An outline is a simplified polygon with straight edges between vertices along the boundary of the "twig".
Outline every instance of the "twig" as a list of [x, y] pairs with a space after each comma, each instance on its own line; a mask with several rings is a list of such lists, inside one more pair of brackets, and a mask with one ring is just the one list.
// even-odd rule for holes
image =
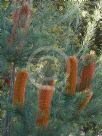
[[[11, 69], [10, 74], [11, 78], [10, 76], [11, 81], [10, 79], [11, 83], [10, 84], [9, 97], [8, 103], [12, 104], [12, 100], [13, 90], [14, 81], [15, 73], [15, 68], [14, 64], [11, 64]], [[9, 111], [7, 111], [6, 118], [5, 119], [5, 123], [3, 132], [3, 136], [10, 136], [10, 132], [11, 122], [11, 115]]]

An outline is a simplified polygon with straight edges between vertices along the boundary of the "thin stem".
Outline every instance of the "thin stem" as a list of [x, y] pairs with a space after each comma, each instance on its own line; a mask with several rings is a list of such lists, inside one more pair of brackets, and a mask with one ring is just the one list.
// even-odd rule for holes
[[[11, 104], [12, 104], [12, 100], [13, 90], [15, 75], [15, 68], [14, 64], [11, 64], [10, 78], [10, 83], [9, 94], [8, 98], [9, 96], [8, 103]], [[11, 112], [9, 111], [7, 111], [5, 121], [4, 127], [3, 136], [10, 136], [10, 132], [11, 122]]]

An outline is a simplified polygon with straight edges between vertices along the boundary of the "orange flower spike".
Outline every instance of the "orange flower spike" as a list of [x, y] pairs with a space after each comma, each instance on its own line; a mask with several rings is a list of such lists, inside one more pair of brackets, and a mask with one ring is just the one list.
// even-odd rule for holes
[[89, 61], [89, 63], [83, 67], [81, 74], [79, 88], [80, 91], [84, 91], [86, 89], [91, 88], [91, 84], [92, 80], [94, 77], [95, 70], [96, 66], [96, 61], [95, 63], [92, 59], [92, 55], [91, 54], [87, 54], [89, 55], [85, 56], [85, 60], [86, 62]]
[[49, 110], [50, 108], [53, 95], [54, 87], [53, 86], [49, 86], [45, 85], [47, 86], [42, 86], [40, 90], [39, 99], [39, 109], [43, 112], [44, 110], [44, 112]]
[[38, 101], [40, 113], [40, 116], [38, 117], [36, 122], [37, 126], [47, 126], [48, 124], [50, 113], [51, 104], [54, 90], [54, 82], [52, 81], [49, 83], [52, 85], [43, 85], [40, 89], [40, 91]]
[[73, 95], [75, 94], [77, 81], [77, 75], [78, 65], [78, 61], [76, 57], [77, 56], [73, 56], [69, 57], [69, 58], [67, 66], [69, 67], [67, 67], [67, 71], [69, 75], [69, 77], [67, 77], [67, 83], [66, 90], [68, 94]]
[[88, 104], [92, 98], [93, 94], [93, 92], [89, 91], [88, 90], [86, 98], [83, 98], [85, 99], [80, 102], [78, 111], [81, 112]]
[[13, 105], [22, 105], [20, 106], [24, 105], [25, 96], [25, 92], [27, 81], [29, 76], [27, 71], [25, 70], [21, 70], [23, 71], [19, 71], [16, 76], [16, 79], [14, 84], [14, 88], [13, 101]]

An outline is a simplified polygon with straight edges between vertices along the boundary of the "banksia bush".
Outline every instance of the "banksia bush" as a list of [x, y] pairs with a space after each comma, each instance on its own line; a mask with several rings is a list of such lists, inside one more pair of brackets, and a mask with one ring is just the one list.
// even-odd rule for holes
[[25, 96], [25, 91], [28, 78], [28, 72], [26, 70], [22, 70], [18, 72], [16, 76], [16, 79], [14, 85], [14, 89], [13, 100], [13, 104], [14, 106], [18, 105], [22, 106], [24, 104]]
[[50, 111], [52, 99], [54, 90], [54, 86], [52, 85], [43, 85], [40, 89], [38, 101], [39, 108], [40, 116], [38, 116], [36, 123], [38, 126], [46, 126], [48, 123], [49, 118], [50, 114]]
[[89, 89], [86, 93], [86, 97], [81, 101], [79, 105], [78, 110], [80, 112], [86, 107], [92, 98], [93, 95], [93, 91], [92, 93]]
[[67, 73], [68, 76], [67, 77], [67, 81], [66, 85], [67, 83], [66, 90], [67, 94], [74, 95], [76, 90], [77, 78], [78, 63], [78, 61], [76, 57], [77, 56], [72, 56], [68, 58], [70, 59], [66, 62], [68, 63], [67, 66], [67, 71], [66, 69]]
[[95, 57], [90, 54], [86, 56], [85, 57], [85, 61], [84, 59], [86, 66], [85, 64], [82, 70], [80, 80], [79, 87], [79, 91], [84, 91], [86, 89], [91, 88], [91, 83], [94, 76], [95, 69], [96, 65], [96, 62], [95, 62], [93, 57]]

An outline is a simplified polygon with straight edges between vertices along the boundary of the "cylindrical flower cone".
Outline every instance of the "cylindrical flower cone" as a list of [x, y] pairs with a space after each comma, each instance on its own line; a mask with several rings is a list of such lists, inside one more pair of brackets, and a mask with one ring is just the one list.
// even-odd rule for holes
[[[79, 91], [83, 91], [89, 88], [90, 90], [91, 86], [91, 83], [93, 79], [96, 65], [97, 64], [93, 61], [92, 60], [92, 55], [89, 56], [88, 54], [88, 59], [86, 59], [86, 63], [88, 60], [88, 64], [85, 65], [82, 70], [80, 80], [79, 87]], [[89, 58], [90, 56], [91, 58]], [[91, 59], [91, 61], [89, 60]]]
[[41, 111], [46, 110], [48, 110], [50, 108], [53, 95], [54, 87], [50, 86], [49, 86], [45, 85], [47, 86], [42, 86], [39, 94], [39, 107]]
[[66, 69], [67, 73], [68, 76], [67, 77], [66, 90], [67, 94], [74, 95], [76, 90], [77, 78], [78, 63], [78, 61], [76, 57], [77, 56], [73, 56], [69, 57], [69, 58], [67, 66], [67, 71]]
[[20, 13], [19, 10], [16, 10], [13, 14], [13, 27], [10, 35], [8, 39], [8, 43], [11, 44], [13, 43], [16, 38], [16, 33], [19, 22], [20, 17]]
[[21, 16], [25, 17], [23, 24], [23, 26], [22, 26], [24, 30], [24, 31], [26, 35], [29, 29], [30, 23], [30, 19], [32, 12], [30, 8], [28, 3], [26, 1], [22, 6], [20, 10], [20, 12]]
[[14, 85], [14, 89], [13, 100], [13, 104], [14, 106], [18, 105], [19, 106], [23, 106], [24, 104], [25, 97], [25, 93], [27, 82], [29, 75], [28, 77], [28, 72], [25, 70], [21, 70], [23, 71], [19, 71], [16, 76], [16, 79]]
[[37, 119], [36, 124], [39, 126], [46, 126], [48, 124], [50, 113], [51, 104], [53, 96], [54, 88], [54, 86], [52, 85], [43, 85], [40, 89], [38, 101], [38, 103], [40, 115]]
[[40, 112], [40, 117], [39, 115], [36, 121], [36, 125], [42, 127], [43, 126], [47, 126], [49, 121], [50, 112], [48, 111], [45, 112], [41, 114]]
[[87, 94], [86, 97], [87, 98], [85, 98], [80, 102], [78, 110], [80, 112], [86, 107], [92, 98], [93, 94], [94, 93], [90, 91], [85, 94]]

